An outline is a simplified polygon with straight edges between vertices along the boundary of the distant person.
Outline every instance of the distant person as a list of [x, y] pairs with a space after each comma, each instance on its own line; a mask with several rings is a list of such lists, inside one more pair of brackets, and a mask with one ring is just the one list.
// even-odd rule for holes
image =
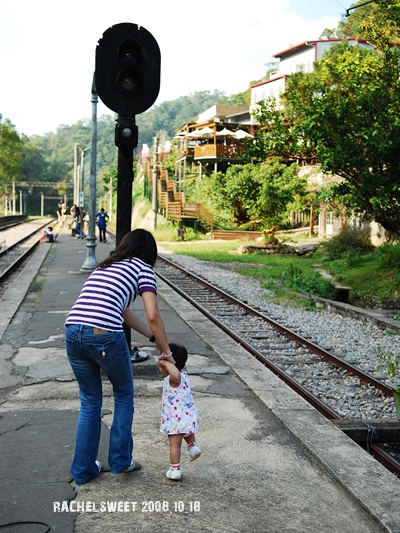
[[105, 243], [107, 242], [106, 237], [107, 219], [109, 218], [107, 213], [105, 212], [104, 208], [101, 208], [99, 212], [96, 215], [96, 222], [99, 229], [99, 238], [100, 242], [104, 242]]
[[82, 238], [82, 239], [86, 237], [83, 226], [82, 213], [80, 207], [74, 204], [74, 205], [71, 209], [71, 215], [73, 212], [75, 224], [75, 238], [78, 239]]
[[84, 209], [82, 209], [82, 219], [83, 229], [84, 231], [86, 227], [86, 230], [89, 231], [89, 213]]
[[46, 242], [50, 243], [54, 242], [55, 238], [54, 232], [52, 227], [48, 227], [46, 233]]
[[60, 228], [62, 225], [62, 203], [58, 203], [58, 205], [56, 211], [57, 216], [58, 220], [58, 224]]
[[[153, 267], [158, 255], [156, 242], [152, 234], [144, 229], [136, 229], [126, 234], [114, 250], [90, 275], [84, 284], [80, 294], [67, 317], [65, 339], [67, 356], [79, 386], [80, 408], [76, 433], [76, 443], [71, 472], [77, 484], [87, 483], [101, 471], [101, 465], [97, 458], [100, 440], [102, 399], [102, 371], [106, 374], [112, 385], [114, 397], [114, 412], [110, 433], [108, 463], [112, 473], [117, 474], [138, 470], [141, 466], [132, 456], [133, 449], [132, 426], [134, 407], [134, 394], [131, 353], [123, 328], [123, 323], [153, 341], [162, 353], [160, 357], [173, 362], [163, 322], [157, 305], [157, 282]], [[146, 317], [146, 323], [132, 312], [130, 306], [139, 294], [142, 299]]]
[[63, 227], [65, 226], [68, 209], [67, 205], [64, 203], [62, 203], [61, 210], [61, 227]]
[[78, 206], [75, 204], [73, 204], [70, 209], [70, 213], [73, 219], [74, 219], [80, 214], [80, 210]]
[[170, 451], [170, 467], [165, 476], [172, 480], [180, 480], [182, 476], [182, 470], [180, 460], [182, 441], [187, 443], [190, 462], [201, 456], [201, 450], [195, 439], [195, 434], [198, 430], [198, 420], [197, 411], [192, 395], [190, 381], [185, 367], [188, 355], [185, 347], [170, 343], [169, 345], [175, 364], [160, 358], [158, 362], [161, 373], [165, 376], [162, 395], [162, 407], [160, 431], [168, 436]]

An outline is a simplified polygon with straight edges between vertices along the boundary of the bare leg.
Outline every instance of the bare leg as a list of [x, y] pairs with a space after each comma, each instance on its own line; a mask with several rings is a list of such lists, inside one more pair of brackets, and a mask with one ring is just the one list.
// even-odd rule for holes
[[170, 435], [168, 436], [170, 448], [170, 463], [173, 464], [179, 464], [180, 462], [180, 456], [182, 441], [182, 434], [176, 434], [174, 435]]
[[188, 436], [183, 437], [188, 445], [193, 443], [194, 441], [195, 443], [195, 434], [193, 433]]

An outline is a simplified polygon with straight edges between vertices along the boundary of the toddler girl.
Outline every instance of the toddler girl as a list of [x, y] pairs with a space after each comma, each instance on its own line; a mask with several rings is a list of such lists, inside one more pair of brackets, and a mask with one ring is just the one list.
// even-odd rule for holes
[[160, 431], [168, 436], [170, 449], [170, 467], [166, 474], [167, 478], [174, 480], [181, 480], [182, 472], [180, 461], [180, 455], [183, 438], [188, 445], [189, 459], [193, 461], [201, 456], [201, 449], [196, 443], [194, 434], [198, 431], [198, 417], [191, 390], [190, 381], [185, 366], [188, 356], [186, 348], [175, 344], [169, 344], [175, 364], [159, 358], [159, 368], [165, 377], [162, 398], [162, 407]]

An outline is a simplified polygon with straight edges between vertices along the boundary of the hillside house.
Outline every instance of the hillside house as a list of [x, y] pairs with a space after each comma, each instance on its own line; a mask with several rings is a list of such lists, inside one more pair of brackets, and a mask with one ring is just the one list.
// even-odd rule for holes
[[[299, 72], [309, 73], [313, 71], [315, 61], [319, 60], [332, 45], [342, 41], [342, 39], [304, 41], [271, 56], [279, 60], [277, 70], [270, 74], [270, 78], [251, 85], [251, 101], [250, 106], [251, 124], [257, 124], [256, 120], [252, 115], [259, 102], [269, 97], [275, 98], [279, 105], [280, 96], [286, 89], [288, 78], [293, 74]], [[318, 234], [320, 238], [330, 237], [339, 231], [343, 224], [342, 220], [334, 216], [333, 212], [325, 210], [321, 205], [318, 223]], [[336, 181], [341, 181], [339, 177], [325, 175], [316, 168], [308, 165], [301, 168], [300, 175], [307, 175], [310, 190], [314, 190]], [[381, 239], [382, 231], [376, 224], [371, 224], [372, 242], [379, 243]], [[370, 44], [363, 40], [347, 39], [351, 45], [372, 48]]]
[[204, 165], [214, 171], [225, 171], [230, 164], [238, 164], [243, 163], [243, 151], [244, 143], [243, 139], [253, 135], [257, 126], [252, 123], [248, 106], [235, 106], [218, 104], [211, 107], [200, 114], [195, 122], [186, 123], [179, 128], [174, 138], [177, 142], [176, 176], [178, 183], [184, 180], [187, 172], [188, 165], [195, 165], [199, 167], [199, 175], [201, 179]]
[[[299, 72], [303, 72], [307, 73], [313, 71], [315, 61], [319, 60], [328, 49], [333, 45], [343, 40], [341, 39], [331, 39], [325, 40], [305, 41], [275, 54], [271, 56], [279, 60], [278, 69], [270, 75], [269, 79], [260, 81], [250, 86], [251, 92], [250, 115], [257, 106], [257, 102], [264, 100], [269, 97], [273, 97], [279, 102], [280, 96], [286, 89], [287, 81], [290, 75]], [[362, 40], [348, 39], [349, 44], [371, 48], [371, 45]], [[256, 119], [252, 116], [251, 123], [256, 123]]]

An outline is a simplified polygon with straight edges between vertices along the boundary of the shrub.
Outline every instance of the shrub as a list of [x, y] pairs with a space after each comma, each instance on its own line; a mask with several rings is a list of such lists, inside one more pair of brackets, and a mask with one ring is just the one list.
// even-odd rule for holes
[[307, 292], [311, 294], [317, 294], [322, 297], [327, 298], [331, 298], [334, 296], [335, 288], [334, 284], [329, 280], [323, 278], [316, 272], [307, 275], [303, 274], [302, 269], [295, 265], [291, 264], [287, 272], [283, 272], [281, 280], [284, 285], [290, 288]]
[[370, 241], [370, 234], [369, 230], [362, 229], [346, 226], [337, 234], [322, 243], [319, 247], [314, 257], [319, 257], [334, 260], [344, 258], [349, 259], [350, 256], [356, 256], [360, 254], [365, 254], [373, 250], [374, 248]]
[[374, 252], [374, 257], [378, 266], [382, 268], [387, 268], [385, 267], [394, 268], [399, 268], [400, 264], [400, 242], [394, 245], [390, 244], [384, 244], [376, 249]]

